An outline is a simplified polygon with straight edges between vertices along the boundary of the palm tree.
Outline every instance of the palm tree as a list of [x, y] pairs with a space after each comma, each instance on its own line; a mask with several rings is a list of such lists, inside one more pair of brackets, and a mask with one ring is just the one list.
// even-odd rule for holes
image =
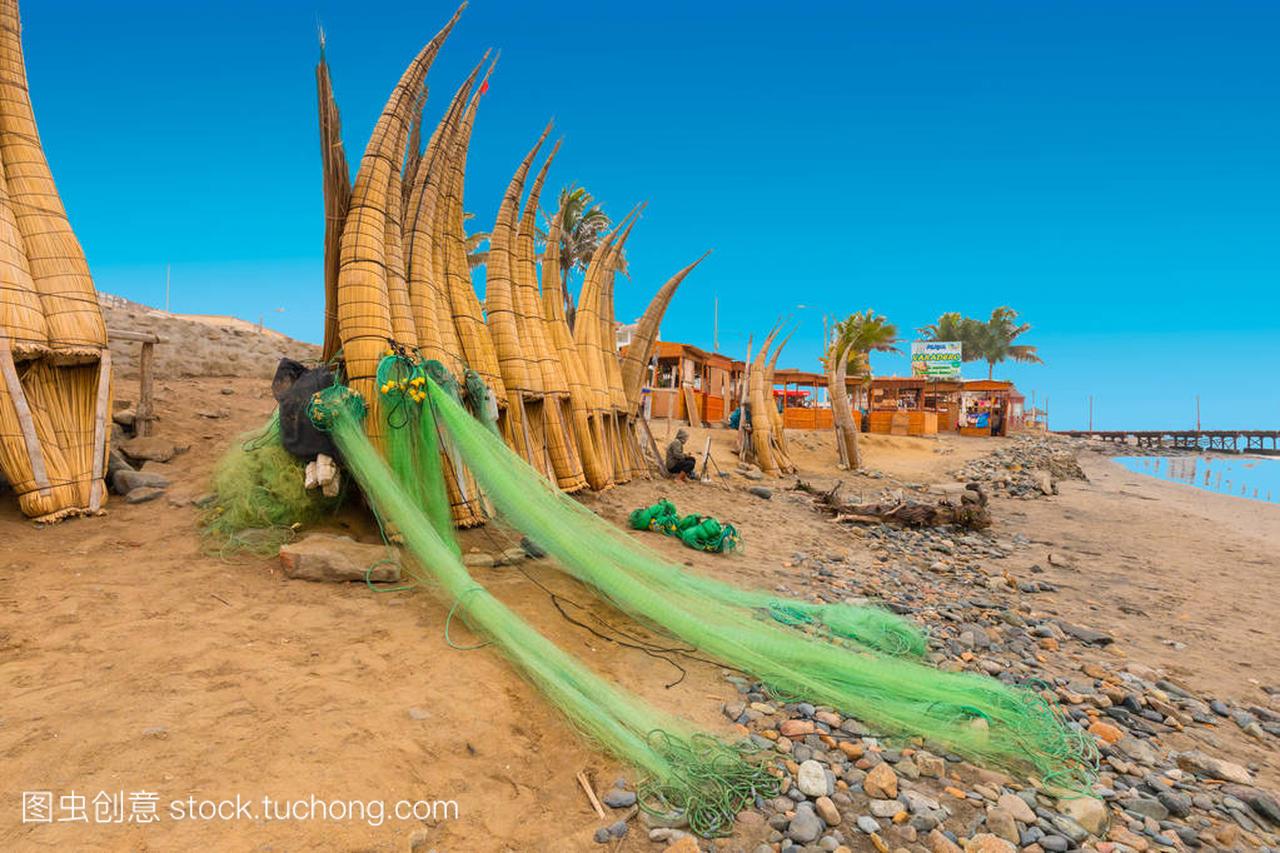
[[980, 348], [981, 358], [987, 361], [989, 368], [989, 379], [993, 378], [994, 366], [998, 363], [1009, 359], [1027, 363], [1043, 363], [1035, 346], [1015, 343], [1015, 340], [1032, 328], [1028, 323], [1017, 324], [1018, 313], [1005, 305], [993, 310], [990, 318], [985, 324], [981, 324]]
[[931, 341], [958, 342], [962, 344], [962, 361], [975, 361], [983, 358], [981, 341], [985, 326], [982, 322], [962, 315], [958, 312], [947, 312], [939, 316], [935, 323], [922, 327], [917, 330], [924, 340]]
[[575, 308], [569, 286], [569, 277], [571, 272], [585, 273], [593, 254], [612, 224], [610, 218], [585, 188], [566, 186], [561, 191], [558, 199], [561, 222], [561, 271], [563, 279], [566, 317], [572, 329]]

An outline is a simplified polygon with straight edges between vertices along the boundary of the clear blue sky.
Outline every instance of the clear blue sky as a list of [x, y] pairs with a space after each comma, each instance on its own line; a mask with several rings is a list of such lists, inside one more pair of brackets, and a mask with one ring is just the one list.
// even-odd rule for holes
[[[1188, 427], [1199, 392], [1206, 426], [1280, 426], [1280, 397], [1272, 365], [1280, 331], [1280, 6], [1269, 2], [945, 2], [564, 4], [475, 0], [431, 72], [431, 116], [486, 47], [501, 48], [502, 60], [478, 119], [468, 173], [467, 205], [487, 228], [513, 166], [550, 115], [566, 140], [550, 182], [586, 184], [617, 216], [641, 199], [651, 203], [630, 244], [634, 278], [618, 288], [619, 318], [632, 319], [668, 274], [711, 246], [716, 252], [684, 285], [663, 328], [664, 337], [711, 345], [711, 300], [720, 297], [721, 350], [737, 355], [781, 314], [803, 323], [783, 363], [813, 369], [820, 345], [822, 317], [873, 307], [910, 332], [948, 309], [984, 315], [1001, 303], [1021, 310], [1048, 364], [998, 370], [1049, 403], [1055, 427], [1083, 426], [1092, 392], [1096, 427]], [[164, 264], [173, 263], [175, 311], [234, 313], [313, 341], [321, 335], [322, 219], [313, 73], [317, 22], [324, 24], [349, 150], [357, 161], [377, 113], [406, 62], [453, 9], [448, 3], [328, 0], [133, 2], [25, 2], [27, 60], [40, 127], [62, 193], [101, 289], [153, 304], [163, 303]], [[877, 373], [906, 373], [906, 358], [877, 358]]]

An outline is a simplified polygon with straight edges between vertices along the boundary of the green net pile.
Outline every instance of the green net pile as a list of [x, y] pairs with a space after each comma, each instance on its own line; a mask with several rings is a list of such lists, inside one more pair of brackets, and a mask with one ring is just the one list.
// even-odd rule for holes
[[[737, 812], [751, 805], [757, 796], [772, 797], [778, 793], [778, 781], [761, 762], [749, 760], [750, 746], [734, 746], [695, 729], [604, 680], [541, 635], [470, 576], [453, 545], [447, 543], [418, 504], [418, 495], [404, 485], [394, 463], [389, 467], [369, 441], [362, 427], [367, 408], [358, 394], [338, 385], [316, 394], [309, 410], [314, 423], [331, 434], [348, 468], [382, 521], [394, 524], [417, 563], [406, 568], [423, 581], [432, 581], [466, 624], [501, 650], [582, 732], [647, 775], [640, 789], [642, 807], [657, 813], [681, 812], [695, 831], [708, 837], [728, 833]], [[431, 410], [409, 396], [419, 417], [430, 421]], [[493, 433], [467, 415], [470, 425], [488, 435]], [[452, 406], [459, 406], [451, 394], [433, 385]], [[438, 456], [424, 455], [421, 459], [438, 462]], [[384, 394], [398, 390], [381, 385]]]
[[740, 544], [740, 537], [733, 525], [723, 524], [713, 517], [694, 515], [680, 516], [673, 503], [665, 498], [651, 506], [634, 510], [629, 516], [629, 524], [635, 530], [651, 530], [678, 538], [688, 547], [706, 552], [721, 553], [737, 549]]
[[919, 632], [894, 615], [878, 609], [782, 600], [682, 571], [556, 489], [446, 393], [428, 381], [429, 408], [503, 519], [555, 558], [565, 571], [597, 590], [620, 609], [761, 680], [778, 696], [829, 705], [891, 734], [922, 737], [977, 760], [1019, 772], [1027, 771], [1060, 787], [1081, 789], [1093, 780], [1097, 751], [1085, 733], [1069, 727], [1056, 706], [1031, 689], [1012, 687], [980, 674], [943, 672], [899, 655], [922, 654], [925, 644]]
[[263, 429], [245, 435], [216, 465], [211, 482], [213, 500], [204, 509], [202, 520], [206, 547], [225, 555], [243, 551], [265, 556], [275, 553], [281, 545], [291, 540], [298, 528], [318, 521], [335, 510], [341, 502], [341, 497], [325, 498], [318, 491], [310, 492], [305, 489], [304, 465], [281, 445], [278, 412]]

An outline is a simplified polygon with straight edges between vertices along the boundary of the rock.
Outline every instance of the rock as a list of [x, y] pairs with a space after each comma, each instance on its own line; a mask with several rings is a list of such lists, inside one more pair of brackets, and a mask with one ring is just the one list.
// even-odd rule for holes
[[782, 736], [794, 739], [808, 735], [814, 734], [816, 730], [814, 722], [810, 720], [793, 720], [784, 720], [779, 727], [779, 732]]
[[1118, 727], [1102, 721], [1098, 721], [1089, 726], [1088, 732], [1094, 735], [1106, 743], [1111, 744], [1116, 743], [1124, 737], [1125, 733]]
[[796, 787], [807, 796], [812, 797], [829, 796], [832, 792], [826, 770], [820, 762], [810, 759], [800, 764], [796, 777]]
[[1034, 811], [1023, 798], [1013, 794], [1001, 794], [997, 801], [997, 807], [1010, 814], [1015, 820], [1029, 825], [1036, 823], [1037, 818]]
[[170, 486], [170, 481], [165, 477], [158, 474], [134, 470], [130, 468], [122, 468], [112, 473], [111, 482], [113, 490], [119, 495], [127, 495], [135, 489], [146, 487], [152, 488], [163, 489]]
[[925, 839], [931, 853], [961, 853], [960, 848], [939, 830], [933, 829]]
[[1158, 800], [1145, 797], [1136, 797], [1118, 802], [1125, 810], [1159, 822], [1168, 818], [1169, 810]]
[[1054, 487], [1052, 476], [1049, 471], [1041, 470], [1036, 470], [1031, 475], [1035, 486], [1043, 495], [1053, 495], [1056, 491]]
[[130, 504], [137, 504], [147, 502], [155, 499], [165, 494], [165, 490], [161, 488], [143, 486], [130, 490], [126, 496], [126, 502]]
[[838, 826], [841, 822], [841, 816], [834, 803], [828, 796], [820, 796], [815, 802], [815, 809], [818, 815], [830, 826]]
[[986, 817], [986, 825], [990, 832], [1003, 839], [1016, 844], [1020, 837], [1013, 815], [1008, 811], [997, 806], [988, 809]]
[[767, 500], [771, 499], [772, 495], [772, 490], [766, 487], [758, 486], [748, 487], [747, 491], [754, 496]]
[[1200, 776], [1232, 782], [1242, 785], [1251, 785], [1252, 778], [1248, 770], [1237, 764], [1213, 757], [1197, 750], [1175, 753], [1173, 757], [1179, 768]]
[[945, 774], [945, 759], [926, 752], [919, 752], [915, 757], [915, 763], [922, 777], [931, 778], [942, 778]]
[[599, 844], [603, 844], [608, 843], [611, 839], [608, 827], [599, 827], [593, 835], [593, 840]]
[[427, 710], [414, 706], [409, 708], [407, 712], [410, 718], [417, 721], [421, 721], [429, 719], [431, 715]]
[[1093, 797], [1081, 796], [1059, 800], [1057, 805], [1060, 813], [1072, 819], [1091, 835], [1100, 836], [1104, 835], [1109, 824], [1109, 812], [1105, 803]]
[[495, 559], [491, 554], [480, 552], [473, 552], [464, 555], [463, 560], [464, 565], [468, 567], [491, 568], [495, 567]]
[[370, 580], [377, 582], [395, 582], [400, 580], [401, 570], [399, 563], [388, 559], [388, 552], [384, 546], [358, 543], [349, 537], [322, 533], [313, 533], [298, 541], [282, 546], [279, 553], [282, 567], [287, 577], [300, 580], [339, 582], [364, 581], [368, 571]]
[[607, 792], [601, 799], [604, 804], [612, 809], [628, 808], [637, 802], [637, 795], [635, 792], [614, 788]]
[[626, 820], [620, 820], [611, 824], [607, 829], [610, 838], [615, 839], [620, 839], [626, 836], [629, 828]]
[[154, 436], [132, 438], [121, 444], [119, 449], [130, 460], [143, 461], [168, 462], [181, 451], [173, 442]]
[[1147, 766], [1153, 766], [1159, 761], [1159, 756], [1151, 745], [1146, 741], [1130, 736], [1125, 736], [1115, 744], [1120, 751], [1131, 759]]
[[873, 818], [865, 815], [858, 817], [856, 823], [859, 829], [865, 834], [870, 835], [879, 831], [881, 827], [879, 823]]
[[495, 559], [495, 565], [514, 565], [519, 563], [528, 558], [528, 555], [522, 547], [513, 547], [504, 550], [501, 554], [499, 559]]
[[964, 847], [964, 853], [1016, 853], [1017, 847], [1011, 843], [990, 833], [984, 833], [975, 835], [966, 841]]
[[799, 810], [791, 820], [787, 828], [786, 835], [794, 841], [805, 844], [815, 841], [825, 829], [825, 825], [818, 815], [808, 810]]
[[[1275, 798], [1260, 789], [1238, 785], [1225, 785], [1222, 789], [1223, 793], [1236, 798], [1248, 805], [1251, 810], [1275, 825], [1280, 826], [1280, 807]], [[1170, 808], [1171, 813], [1176, 813], [1173, 808]]]
[[410, 853], [423, 853], [435, 849], [430, 846], [431, 839], [431, 835], [427, 829], [418, 829], [412, 833], [409, 840], [410, 848]]
[[898, 782], [897, 777], [892, 768], [886, 762], [882, 762], [871, 769], [863, 781], [863, 789], [870, 798], [877, 799], [896, 799], [898, 792]]
[[1072, 624], [1058, 619], [1057, 624], [1065, 633], [1089, 645], [1105, 646], [1114, 642], [1114, 638], [1104, 632]]
[[904, 812], [906, 808], [898, 799], [872, 799], [869, 804], [869, 808], [873, 816], [879, 818], [893, 819], [897, 814]]
[[673, 843], [664, 848], [663, 853], [700, 853], [700, 848], [696, 839], [692, 836], [687, 834], [683, 834]]
[[1116, 824], [1116, 826], [1111, 827], [1107, 835], [1108, 840], [1142, 853], [1150, 848], [1150, 843], [1144, 838]]

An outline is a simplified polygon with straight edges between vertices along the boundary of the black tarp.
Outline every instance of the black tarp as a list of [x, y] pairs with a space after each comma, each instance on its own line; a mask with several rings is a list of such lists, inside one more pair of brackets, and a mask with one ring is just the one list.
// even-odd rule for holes
[[333, 384], [334, 374], [328, 367], [309, 368], [293, 359], [282, 358], [272, 382], [272, 392], [279, 405], [281, 441], [284, 449], [307, 462], [322, 453], [336, 459], [340, 456], [329, 436], [315, 428], [308, 415], [308, 406], [314, 394]]

